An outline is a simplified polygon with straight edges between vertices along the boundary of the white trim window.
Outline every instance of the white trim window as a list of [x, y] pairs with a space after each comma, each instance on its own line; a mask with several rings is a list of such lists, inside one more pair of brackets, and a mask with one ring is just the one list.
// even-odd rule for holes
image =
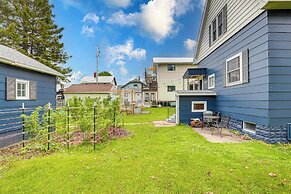
[[174, 64], [168, 64], [167, 66], [167, 70], [171, 72], [174, 71], [176, 71], [176, 65]]
[[174, 86], [167, 86], [167, 91], [170, 92], [174, 92], [176, 89], [176, 87]]
[[212, 74], [208, 76], [208, 89], [214, 89], [215, 87], [215, 74]]
[[226, 86], [231, 86], [238, 85], [243, 83], [243, 79], [242, 62], [242, 52], [226, 60], [226, 66], [225, 71], [226, 69]]
[[16, 100], [29, 100], [29, 81], [16, 79]]
[[192, 112], [203, 112], [207, 111], [207, 101], [192, 101]]

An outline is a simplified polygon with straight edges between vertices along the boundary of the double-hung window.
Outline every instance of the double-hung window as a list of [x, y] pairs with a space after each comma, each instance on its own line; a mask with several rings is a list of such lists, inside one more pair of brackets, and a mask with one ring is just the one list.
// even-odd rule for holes
[[175, 71], [176, 69], [176, 65], [174, 64], [168, 64], [167, 69], [169, 71]]
[[243, 78], [242, 69], [242, 52], [232, 57], [227, 60], [226, 61], [226, 86], [230, 86], [237, 85], [242, 83], [242, 76]]
[[29, 81], [23, 80], [16, 80], [16, 99], [19, 100], [28, 100], [29, 98]]
[[215, 74], [211, 74], [213, 75], [209, 75], [208, 78], [208, 89], [214, 89], [215, 87]]
[[210, 46], [220, 37], [227, 31], [227, 5], [225, 5], [215, 18], [210, 22], [209, 29], [209, 46]]
[[176, 90], [175, 86], [168, 86], [167, 89], [168, 92], [174, 92]]

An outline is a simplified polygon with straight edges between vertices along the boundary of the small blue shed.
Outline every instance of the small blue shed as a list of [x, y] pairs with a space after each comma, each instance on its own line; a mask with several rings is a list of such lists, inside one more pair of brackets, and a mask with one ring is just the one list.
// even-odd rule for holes
[[197, 118], [201, 119], [203, 115], [203, 112], [208, 111], [216, 111], [216, 93], [212, 91], [188, 91], [184, 90], [186, 91], [176, 91], [176, 117], [177, 125], [180, 121], [180, 123], [185, 124], [190, 124], [192, 118]]
[[20, 125], [16, 125], [19, 123], [20, 115], [19, 110], [24, 102], [25, 107], [33, 109], [39, 106], [44, 106], [50, 102], [54, 106], [56, 102], [56, 94], [57, 76], [62, 76], [62, 74], [35, 60], [11, 48], [0, 44], [0, 135], [15, 130], [19, 130]]

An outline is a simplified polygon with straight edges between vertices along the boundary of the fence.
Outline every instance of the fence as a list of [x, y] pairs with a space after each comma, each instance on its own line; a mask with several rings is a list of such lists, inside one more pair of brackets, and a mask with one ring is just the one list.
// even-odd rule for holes
[[43, 107], [33, 107], [27, 108], [24, 103], [20, 109], [8, 109], [0, 111], [0, 148], [8, 146], [19, 142], [23, 148], [33, 141], [40, 141], [42, 145], [47, 147], [45, 149], [50, 150], [52, 143], [62, 140], [62, 144], [64, 141], [69, 149], [72, 136], [74, 132], [78, 131], [89, 135], [95, 150], [96, 144], [104, 138], [101, 133], [103, 129], [105, 137], [108, 133], [108, 128], [115, 128], [124, 124], [124, 117], [119, 110], [119, 104], [112, 102], [103, 103], [97, 102], [93, 102], [95, 103], [82, 101], [84, 102], [74, 102], [71, 107], [69, 103], [61, 108], [59, 107], [54, 107], [50, 104]]

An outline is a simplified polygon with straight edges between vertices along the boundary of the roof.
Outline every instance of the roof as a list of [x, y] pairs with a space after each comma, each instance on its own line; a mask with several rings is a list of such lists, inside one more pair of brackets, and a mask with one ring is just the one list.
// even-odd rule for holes
[[0, 44], [0, 62], [10, 65], [38, 72], [51, 75], [58, 76], [63, 76], [62, 74], [39, 62], [23, 54], [16, 50]]
[[193, 61], [193, 58], [173, 58], [169, 57], [167, 58], [163, 58], [155, 57], [157, 58], [153, 58], [153, 62], [154, 64], [173, 63], [178, 64], [191, 63], [192, 65]]
[[[114, 76], [98, 76], [98, 83], [109, 83], [107, 84], [115, 83], [116, 85], [116, 81]], [[81, 79], [81, 83], [96, 83], [96, 78], [92, 76], [85, 76]]]
[[217, 94], [216, 92], [208, 90], [199, 90], [201, 91], [194, 90], [196, 91], [190, 90], [178, 90], [180, 91], [176, 91], [176, 95], [179, 96], [216, 96]]
[[123, 88], [128, 85], [132, 83], [139, 83], [143, 85], [145, 83], [142, 82], [138, 79], [134, 79], [130, 81], [121, 87], [122, 88]]
[[190, 78], [194, 76], [208, 75], [207, 74], [207, 68], [191, 68], [187, 69], [187, 70], [183, 76], [183, 79]]
[[66, 94], [71, 93], [110, 93], [113, 87], [113, 85], [111, 84], [102, 84], [90, 83], [88, 84], [74, 84], [69, 87], [70, 88], [65, 89], [64, 93]]

